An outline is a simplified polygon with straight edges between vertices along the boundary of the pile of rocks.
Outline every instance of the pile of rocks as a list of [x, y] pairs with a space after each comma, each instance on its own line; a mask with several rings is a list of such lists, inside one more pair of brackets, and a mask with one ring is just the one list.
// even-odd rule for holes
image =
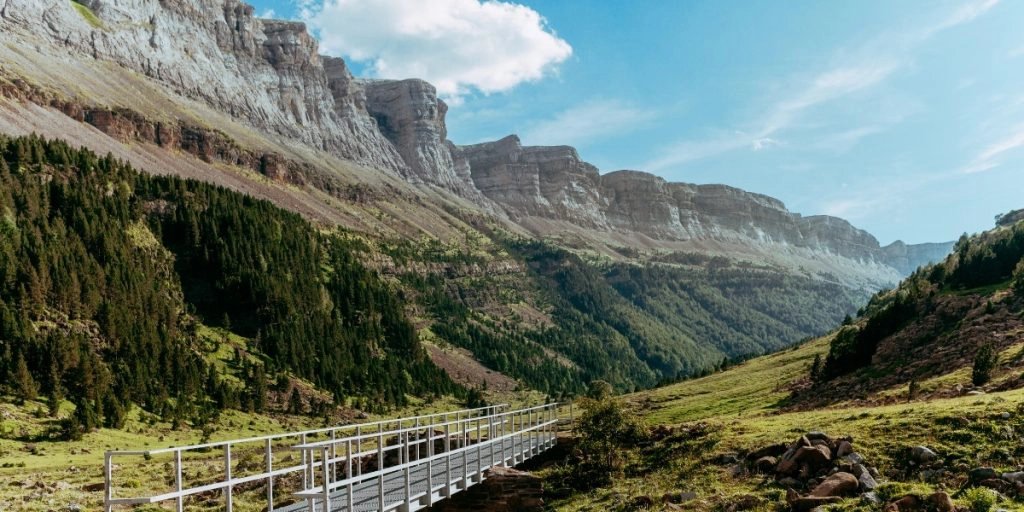
[[747, 462], [754, 471], [773, 476], [779, 484], [787, 488], [787, 501], [796, 511], [809, 511], [819, 506], [840, 501], [846, 497], [872, 493], [877, 487], [879, 474], [876, 468], [867, 465], [863, 457], [854, 450], [852, 437], [834, 439], [821, 432], [809, 432], [789, 444], [782, 443], [761, 448], [747, 455]]
[[991, 467], [978, 467], [969, 471], [968, 476], [968, 481], [969, 485], [990, 488], [1002, 494], [1024, 496], [1024, 470], [1009, 472], [1000, 472]]

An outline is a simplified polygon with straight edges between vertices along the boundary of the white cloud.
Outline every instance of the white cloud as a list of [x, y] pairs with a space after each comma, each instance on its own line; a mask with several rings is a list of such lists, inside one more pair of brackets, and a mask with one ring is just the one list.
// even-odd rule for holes
[[550, 119], [540, 123], [527, 130], [522, 136], [525, 144], [536, 145], [566, 144], [580, 146], [615, 135], [626, 133], [656, 118], [658, 113], [653, 110], [640, 108], [618, 100], [591, 100], [560, 112]]
[[1018, 126], [1014, 133], [989, 145], [978, 154], [973, 161], [964, 168], [962, 172], [969, 174], [977, 173], [989, 170], [996, 167], [1001, 163], [999, 157], [1008, 152], [1024, 147], [1024, 126]]
[[572, 47], [553, 32], [541, 15], [529, 7], [501, 1], [459, 0], [303, 0], [299, 5], [300, 16], [318, 33], [322, 50], [329, 54], [341, 55], [368, 64], [373, 75], [382, 78], [421, 78], [433, 83], [444, 98], [457, 98], [474, 90], [486, 93], [506, 91], [521, 83], [539, 80], [572, 55]]
[[261, 13], [256, 16], [263, 19], [274, 19], [276, 15], [276, 11], [272, 8], [268, 8]]
[[1013, 59], [1023, 56], [1024, 56], [1024, 46], [1022, 46], [1010, 51], [1008, 55], [1008, 58]]

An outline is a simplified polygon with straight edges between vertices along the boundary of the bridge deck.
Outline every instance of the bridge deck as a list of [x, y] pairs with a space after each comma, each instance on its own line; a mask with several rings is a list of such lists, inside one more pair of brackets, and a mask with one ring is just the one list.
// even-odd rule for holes
[[[427, 494], [427, 461], [409, 469], [411, 502], [407, 508], [402, 507], [406, 504], [404, 471], [393, 472], [384, 475], [383, 509], [379, 493], [380, 477], [373, 477], [353, 485], [353, 508], [348, 509], [348, 490], [344, 489], [331, 494], [329, 512], [372, 512], [396, 510], [419, 510], [486, 479], [486, 470], [496, 466], [513, 466], [524, 461], [529, 453], [539, 453], [553, 446], [553, 440], [530, 437], [515, 443], [507, 443], [503, 451], [496, 451], [493, 461], [489, 446], [484, 445], [480, 453], [472, 449], [451, 454], [450, 460], [443, 458], [431, 461], [430, 498]], [[311, 504], [307, 501], [273, 510], [283, 512], [302, 512], [310, 510]], [[322, 500], [313, 499], [312, 510], [319, 512], [324, 510]], [[446, 482], [447, 470], [450, 466], [453, 481]], [[464, 468], [468, 468], [468, 475], [463, 475]]]
[[[172, 501], [176, 511], [183, 512], [200, 496], [207, 507], [209, 497], [220, 495], [227, 512], [233, 511], [235, 494], [244, 493], [248, 502], [254, 498], [253, 488], [265, 493], [266, 510], [285, 512], [395, 511], [408, 512], [419, 510], [486, 479], [488, 469], [497, 466], [514, 466], [554, 446], [559, 423], [557, 403], [513, 410], [501, 405], [413, 417], [193, 445], [138, 451], [106, 451], [104, 471], [104, 511], [111, 512], [115, 509]], [[142, 496], [121, 496], [114, 478], [114, 459], [141, 458], [147, 472], [171, 478], [173, 489]], [[273, 507], [284, 499], [298, 499], [296, 503]], [[172, 457], [171, 461], [153, 461], [152, 456]], [[295, 492], [295, 482], [303, 487]]]

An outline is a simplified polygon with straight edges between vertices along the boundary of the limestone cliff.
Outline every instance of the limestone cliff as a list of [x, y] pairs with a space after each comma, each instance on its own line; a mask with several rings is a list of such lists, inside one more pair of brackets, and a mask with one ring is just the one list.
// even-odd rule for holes
[[530, 217], [566, 222], [600, 231], [642, 234], [653, 239], [676, 241], [707, 240], [764, 246], [790, 246], [809, 249], [863, 263], [875, 263], [890, 266], [905, 275], [924, 263], [936, 261], [948, 254], [952, 244], [929, 244], [909, 246], [901, 242], [882, 248], [873, 236], [842, 219], [828, 216], [803, 216], [788, 211], [783, 203], [777, 199], [723, 185], [699, 185], [669, 182], [655, 175], [638, 171], [617, 171], [600, 175], [595, 167], [581, 160], [575, 149], [567, 146], [543, 147], [524, 147], [514, 135], [495, 142], [460, 147], [468, 161], [473, 184], [487, 197], [503, 207], [515, 220]]
[[[0, 13], [0, 38], [11, 44], [39, 41], [38, 49], [52, 53], [53, 60], [98, 59], [138, 72], [173, 89], [175, 94], [202, 101], [256, 129], [271, 132], [319, 149], [326, 150], [362, 164], [399, 172], [406, 166], [392, 146], [379, 134], [374, 121], [356, 99], [348, 103], [342, 94], [340, 108], [336, 101], [345, 87], [332, 85], [317, 50], [317, 43], [302, 23], [258, 19], [252, 6], [236, 0], [200, 1], [174, 0], [83, 0], [82, 4], [91, 9], [100, 23], [94, 27], [68, 0], [6, 0]], [[334, 82], [344, 82], [344, 72], [338, 73], [335, 65]]]
[[[527, 147], [515, 135], [484, 144], [457, 146], [447, 139], [446, 106], [433, 86], [421, 80], [363, 80], [354, 78], [343, 59], [319, 56], [316, 42], [301, 23], [256, 18], [253, 7], [237, 0], [82, 0], [96, 18], [85, 16], [68, 0], [0, 0], [0, 91], [24, 89], [26, 83], [56, 89], [61, 111], [122, 141], [135, 140], [183, 150], [204, 159], [248, 168], [288, 183], [325, 190], [340, 198], [403, 196], [420, 208], [422, 192], [433, 201], [496, 215], [541, 237], [560, 237], [569, 231], [580, 240], [609, 239], [621, 246], [691, 243], [690, 247], [713, 253], [742, 246], [750, 257], [799, 249], [803, 260], [790, 266], [801, 269], [809, 259], [830, 260], [828, 272], [847, 265], [867, 287], [894, 280], [895, 270], [904, 275], [920, 264], [940, 258], [949, 248], [948, 244], [910, 246], [900, 243], [884, 248], [869, 234], [838, 218], [792, 214], [776, 199], [726, 186], [673, 183], [640, 171], [617, 171], [602, 175], [570, 146]], [[359, 189], [373, 173], [389, 176], [402, 187], [388, 185], [386, 194]], [[332, 158], [357, 164], [370, 171], [343, 176]], [[204, 114], [192, 114], [196, 104], [205, 107]]]

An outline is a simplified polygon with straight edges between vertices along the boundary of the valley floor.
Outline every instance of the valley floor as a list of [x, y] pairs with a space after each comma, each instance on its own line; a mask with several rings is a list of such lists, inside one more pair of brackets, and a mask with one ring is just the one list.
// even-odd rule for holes
[[[957, 372], [922, 384], [921, 399], [892, 405], [857, 405], [841, 403], [827, 408], [804, 411], [786, 409], [790, 384], [805, 375], [815, 355], [828, 352], [828, 337], [793, 349], [754, 360], [711, 376], [624, 397], [627, 406], [654, 426], [655, 442], [631, 451], [623, 473], [614, 477], [612, 485], [554, 500], [553, 508], [566, 511], [655, 510], [786, 510], [786, 486], [777, 483], [773, 475], [759, 473], [744, 456], [760, 448], [781, 443], [789, 444], [809, 432], [824, 432], [834, 439], [851, 438], [855, 450], [880, 471], [878, 495], [884, 503], [869, 506], [856, 497], [825, 510], [881, 510], [885, 503], [912, 492], [925, 496], [944, 489], [964, 508], [969, 502], [960, 492], [971, 468], [988, 465], [1002, 472], [1019, 471], [1024, 459], [1024, 389], [949, 398], [927, 399], [957, 384], [970, 385], [970, 373]], [[910, 449], [919, 445], [927, 446], [942, 458], [940, 470], [923, 471], [908, 462]], [[1010, 359], [1022, 352], [1019, 344], [1002, 354], [1007, 374], [1020, 375], [1024, 361]], [[1004, 499], [993, 510], [1024, 510], [1024, 502]], [[889, 402], [896, 389], [872, 398]]]

